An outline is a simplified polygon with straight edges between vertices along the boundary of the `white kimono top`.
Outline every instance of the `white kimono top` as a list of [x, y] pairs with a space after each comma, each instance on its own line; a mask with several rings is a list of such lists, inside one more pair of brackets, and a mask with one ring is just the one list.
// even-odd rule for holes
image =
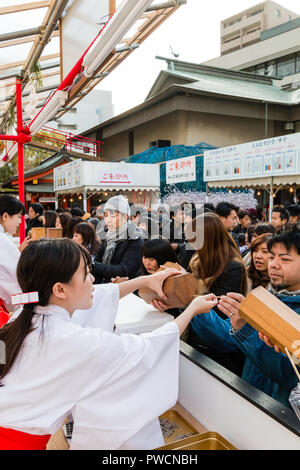
[[71, 411], [74, 419], [74, 428], [70, 449], [151, 449], [164, 444], [157, 417], [176, 403], [178, 393], [179, 331], [175, 322], [170, 322], [155, 331], [140, 336], [128, 334], [120, 336], [112, 333], [119, 300], [119, 286], [114, 284], [95, 286], [94, 305], [90, 310], [76, 311], [71, 318], [66, 310], [58, 306], [36, 307], [35, 328], [27, 337], [23, 347], [10, 371], [1, 381], [4, 386], [0, 387], [0, 426], [38, 435], [54, 434]]
[[16, 270], [20, 255], [20, 253], [18, 249], [8, 235], [6, 235], [3, 228], [0, 223], [0, 297], [5, 303], [8, 310], [11, 311], [15, 308], [12, 306], [11, 299], [12, 294], [16, 294], [22, 292], [17, 280], [16, 275]]

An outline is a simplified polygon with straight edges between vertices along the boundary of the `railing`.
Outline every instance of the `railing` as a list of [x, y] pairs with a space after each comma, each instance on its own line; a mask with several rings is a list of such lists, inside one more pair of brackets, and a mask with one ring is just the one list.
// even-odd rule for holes
[[71, 152], [87, 154], [94, 158], [99, 160], [101, 159], [102, 147], [103, 142], [91, 139], [86, 137], [55, 129], [50, 127], [44, 126], [40, 131], [35, 134], [33, 138], [49, 145], [60, 148], [64, 146]]

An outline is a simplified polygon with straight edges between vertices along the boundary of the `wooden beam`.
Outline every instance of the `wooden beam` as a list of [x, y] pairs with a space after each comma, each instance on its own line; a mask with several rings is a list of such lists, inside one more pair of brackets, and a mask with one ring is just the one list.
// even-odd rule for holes
[[7, 14], [19, 12], [31, 10], [35, 9], [46, 8], [51, 4], [51, 0], [44, 0], [46, 1], [31, 2], [18, 5], [8, 6], [0, 8], [0, 15], [5, 15]]
[[[124, 42], [128, 45], [135, 43], [140, 44], [174, 12], [179, 8], [175, 6], [164, 10], [158, 10], [143, 16], [145, 20], [134, 35], [133, 37], [129, 38], [124, 37], [120, 42]], [[132, 50], [125, 51], [121, 53], [116, 53], [114, 49], [97, 70], [94, 75], [107, 71], [112, 72], [128, 55], [132, 54]], [[81, 98], [77, 99], [77, 95], [82, 91], [91, 91], [103, 78], [93, 80], [93, 78], [87, 78], [83, 76], [71, 91], [66, 104], [68, 104], [79, 101]], [[65, 113], [63, 112], [58, 114], [61, 116]]]
[[[51, 145], [45, 143], [34, 139], [34, 135], [31, 141], [28, 145], [34, 147], [55, 152], [59, 151], [63, 146], [62, 144], [59, 148], [59, 146], [55, 146]], [[82, 159], [87, 160], [95, 161], [97, 157], [79, 152], [78, 152], [71, 150], [73, 149], [67, 148], [67, 152], [71, 155], [82, 158]], [[39, 177], [43, 176], [43, 175], [42, 173]], [[45, 176], [47, 173], [44, 174]]]
[[[39, 36], [40, 35], [33, 35], [27, 37], [14, 39], [0, 42], [0, 48], [12, 46], [30, 42], [34, 42]], [[51, 39], [55, 37], [59, 36], [59, 31], [54, 31], [51, 36]]]
[[[12, 63], [4, 64], [0, 65], [0, 70], [4, 70], [21, 66], [23, 66], [26, 61], [25, 59], [24, 61], [20, 61]], [[39, 62], [42, 61], [48, 60], [59, 57], [59, 53], [54, 53], [56, 54], [51, 54], [39, 58]]]
[[[2, 84], [0, 82], [0, 88], [11, 87], [15, 87], [15, 81], [11, 81], [13, 82], [6, 82]], [[59, 75], [59, 70], [51, 72], [42, 75], [42, 79], [53, 76], [58, 75]]]

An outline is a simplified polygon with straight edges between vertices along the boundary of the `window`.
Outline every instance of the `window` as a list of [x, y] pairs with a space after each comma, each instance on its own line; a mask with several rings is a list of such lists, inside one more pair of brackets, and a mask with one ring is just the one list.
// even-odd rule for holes
[[235, 40], [240, 38], [240, 35], [239, 35], [232, 37], [228, 39], [223, 40], [223, 44], [226, 44], [231, 42]]
[[130, 131], [128, 135], [129, 139], [129, 156], [133, 155], [134, 153], [134, 131]]
[[264, 10], [265, 9], [260, 9], [258, 10], [254, 10], [256, 11], [247, 14], [248, 19], [249, 18], [253, 16], [255, 16], [263, 12]]
[[241, 22], [241, 18], [237, 18], [239, 19], [234, 20], [227, 24], [226, 23], [226, 28], [227, 26], [229, 27], [237, 23]]
[[277, 75], [280, 77], [284, 77], [295, 73], [295, 55], [290, 55], [292, 56], [287, 56], [280, 59], [278, 59], [277, 68]]
[[244, 69], [240, 70], [243, 72], [251, 73], [255, 73], [255, 66], [251, 67]]
[[275, 11], [275, 16], [280, 17], [281, 17], [281, 10], [277, 9]]
[[259, 64], [261, 65], [257, 65], [255, 71], [256, 74], [259, 75], [265, 75], [265, 65], [263, 64]]
[[300, 53], [299, 51], [296, 55], [296, 73], [300, 73]]
[[75, 124], [66, 124], [60, 123], [62, 124], [58, 124], [58, 129], [71, 130], [77, 130], [78, 126]]

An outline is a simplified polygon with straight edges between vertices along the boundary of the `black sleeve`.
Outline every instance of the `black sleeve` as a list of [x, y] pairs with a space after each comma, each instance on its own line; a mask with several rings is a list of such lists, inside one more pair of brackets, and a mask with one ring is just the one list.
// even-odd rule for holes
[[100, 262], [101, 262], [105, 249], [106, 245], [106, 241], [103, 241], [100, 246], [95, 257], [95, 261]]
[[[210, 288], [210, 292], [214, 293], [217, 296], [225, 295], [229, 292], [241, 293], [242, 279], [244, 274], [243, 269], [243, 265], [238, 262], [234, 261], [229, 263], [224, 272], [215, 282]], [[225, 319], [228, 317], [220, 311], [217, 307], [214, 307], [215, 312], [222, 318]]]
[[[92, 267], [92, 272], [96, 279], [96, 284], [100, 279], [104, 280], [101, 282], [110, 282], [111, 278], [118, 276], [123, 277], [129, 277], [129, 279], [136, 277], [139, 271], [141, 265], [142, 255], [142, 247], [144, 242], [141, 238], [136, 240], [130, 240], [120, 259], [119, 258], [116, 264], [105, 264], [101, 262], [95, 260], [95, 261]], [[97, 256], [98, 260], [100, 258]]]
[[185, 243], [180, 246], [180, 250], [178, 256], [178, 260], [180, 265], [185, 269], [190, 272], [192, 271], [189, 269], [188, 268], [190, 261], [195, 252], [195, 250], [186, 249], [186, 245]]
[[215, 282], [211, 287], [211, 292], [213, 292], [216, 296], [225, 295], [229, 292], [241, 293], [242, 278], [244, 273], [243, 270], [243, 265], [238, 262], [234, 261], [229, 263], [224, 272]]

